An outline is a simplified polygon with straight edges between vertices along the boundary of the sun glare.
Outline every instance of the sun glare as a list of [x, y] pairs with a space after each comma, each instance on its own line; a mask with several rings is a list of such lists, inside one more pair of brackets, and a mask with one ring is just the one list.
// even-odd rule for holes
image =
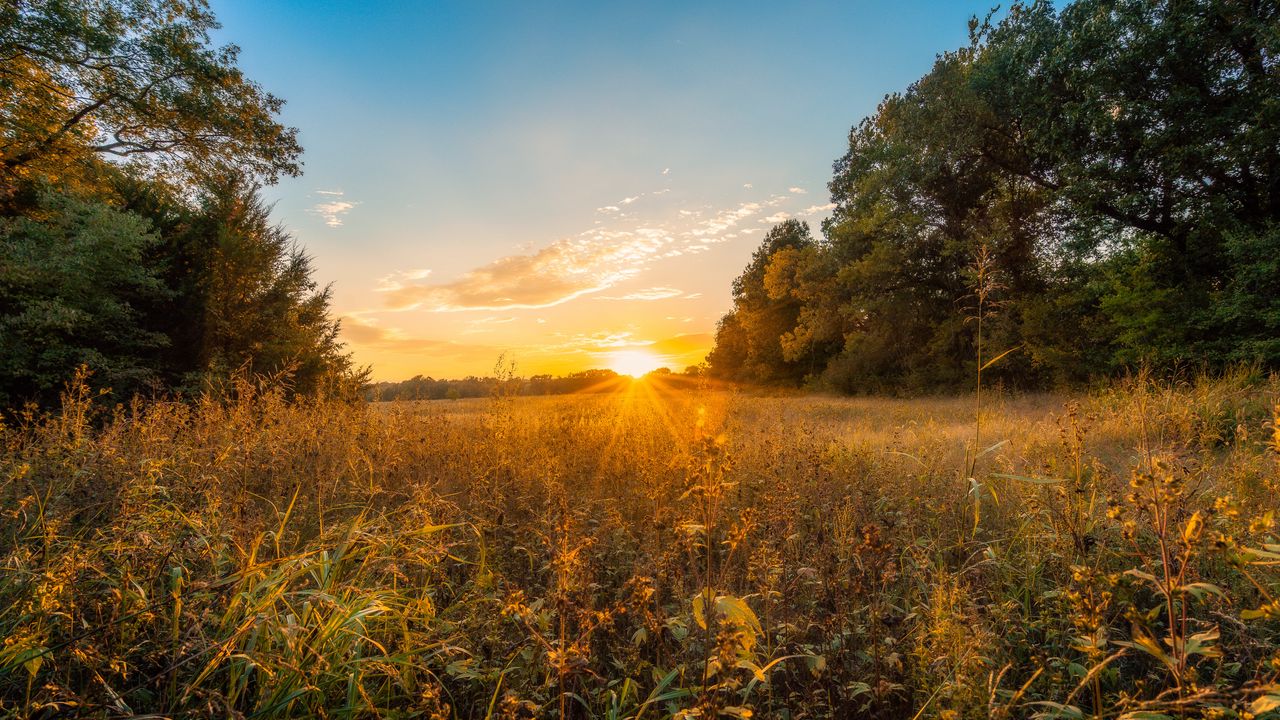
[[663, 358], [651, 352], [643, 350], [627, 350], [611, 353], [608, 357], [608, 368], [622, 375], [627, 375], [638, 378], [653, 370], [663, 366], [664, 362]]

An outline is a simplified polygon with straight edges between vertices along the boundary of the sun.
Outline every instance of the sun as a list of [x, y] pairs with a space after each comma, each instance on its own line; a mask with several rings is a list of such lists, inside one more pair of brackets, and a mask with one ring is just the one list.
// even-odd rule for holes
[[664, 365], [664, 358], [654, 353], [644, 350], [621, 350], [608, 354], [608, 368], [621, 375], [627, 375], [637, 378]]

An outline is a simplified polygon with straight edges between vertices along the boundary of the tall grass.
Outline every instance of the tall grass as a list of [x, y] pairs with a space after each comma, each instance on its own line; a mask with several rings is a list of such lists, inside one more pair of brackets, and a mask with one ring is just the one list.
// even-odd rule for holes
[[[1002, 444], [974, 468], [972, 399], [893, 400], [760, 397], [717, 389], [677, 390], [654, 380], [583, 396], [365, 405], [329, 400], [289, 403], [269, 384], [238, 379], [226, 393], [191, 404], [149, 402], [114, 408], [73, 381], [58, 412], [5, 417], [0, 460], [0, 699], [3, 715], [508, 718], [823, 717], [1263, 717], [1280, 703], [1280, 545], [1274, 524], [1280, 493], [1279, 382], [1244, 373], [1174, 384], [1139, 375], [1092, 394], [1071, 397], [983, 394], [982, 442]], [[975, 497], [963, 472], [988, 489]]]

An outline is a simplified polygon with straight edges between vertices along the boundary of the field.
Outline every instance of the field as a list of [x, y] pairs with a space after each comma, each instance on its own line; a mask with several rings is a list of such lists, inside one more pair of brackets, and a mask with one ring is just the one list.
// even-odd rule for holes
[[836, 717], [1261, 717], [1280, 703], [1280, 554], [1273, 511], [1280, 503], [1280, 433], [1275, 429], [1280, 383], [1243, 374], [1176, 384], [1139, 377], [1073, 396], [985, 393], [976, 428], [974, 398], [866, 399], [763, 395], [661, 381], [619, 381], [606, 392], [557, 397], [365, 404], [321, 400], [289, 404], [275, 391], [244, 381], [222, 401], [112, 406], [72, 384], [58, 414], [4, 419], [0, 496], [0, 698], [4, 715], [497, 718]]

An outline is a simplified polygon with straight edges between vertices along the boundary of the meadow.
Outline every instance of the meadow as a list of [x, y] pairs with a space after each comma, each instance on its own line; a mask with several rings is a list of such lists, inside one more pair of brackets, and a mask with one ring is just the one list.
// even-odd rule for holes
[[5, 417], [0, 432], [0, 711], [4, 716], [567, 718], [1114, 718], [1265, 717], [1280, 705], [1280, 555], [1274, 512], [1280, 501], [1280, 380], [1244, 372], [1176, 382], [1138, 375], [1086, 393], [1023, 395], [987, 390], [978, 409], [972, 396], [907, 399], [769, 396], [708, 384], [619, 379], [604, 393], [522, 398], [500, 388], [488, 399], [377, 403], [316, 399], [290, 402], [269, 383], [242, 379], [216, 399], [114, 406], [82, 383], [69, 384], [58, 412]]

